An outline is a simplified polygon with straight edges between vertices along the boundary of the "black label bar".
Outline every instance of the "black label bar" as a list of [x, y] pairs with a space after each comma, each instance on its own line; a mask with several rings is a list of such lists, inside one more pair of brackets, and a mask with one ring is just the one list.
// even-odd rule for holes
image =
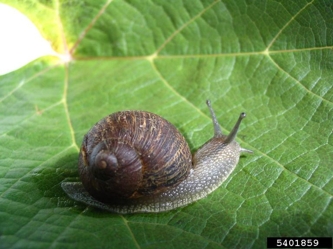
[[267, 240], [267, 248], [332, 248], [332, 237], [268, 237]]

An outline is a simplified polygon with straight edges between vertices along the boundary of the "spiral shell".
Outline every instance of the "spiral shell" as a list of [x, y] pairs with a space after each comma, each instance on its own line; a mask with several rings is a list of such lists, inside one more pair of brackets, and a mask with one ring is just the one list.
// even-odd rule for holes
[[145, 196], [150, 196], [166, 190], [175, 186], [187, 178], [192, 167], [192, 158], [189, 147], [181, 133], [170, 123], [166, 120], [155, 114], [142, 111], [122, 111], [110, 115], [98, 122], [84, 137], [79, 157], [79, 174], [84, 187], [94, 198], [106, 203], [121, 203], [126, 199], [139, 198]]

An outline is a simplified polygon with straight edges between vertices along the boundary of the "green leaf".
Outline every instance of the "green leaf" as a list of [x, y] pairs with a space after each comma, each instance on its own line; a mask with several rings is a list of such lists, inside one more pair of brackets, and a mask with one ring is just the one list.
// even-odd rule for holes
[[[332, 138], [333, 116], [333, 25], [333, 4], [330, 0], [271, 1], [216, 1], [210, 0], [156, 1], [137, 0], [83, 1], [16, 1], [4, 1], [25, 13], [36, 25], [57, 51], [73, 56], [69, 65], [50, 57], [43, 57], [14, 72], [0, 77], [0, 244], [3, 248], [265, 248], [267, 236], [332, 236], [333, 232], [333, 142]], [[125, 109], [139, 109], [157, 113], [172, 122], [184, 135], [194, 151], [212, 136], [212, 127], [205, 99], [211, 100], [224, 132], [230, 131], [240, 112], [244, 111], [248, 114], [237, 137], [242, 147], [253, 150], [255, 154], [242, 156], [235, 170], [222, 186], [207, 197], [186, 207], [159, 214], [118, 215], [105, 212], [71, 200], [60, 187], [62, 181], [78, 181], [77, 163], [78, 153], [83, 136], [93, 124], [110, 113]]]

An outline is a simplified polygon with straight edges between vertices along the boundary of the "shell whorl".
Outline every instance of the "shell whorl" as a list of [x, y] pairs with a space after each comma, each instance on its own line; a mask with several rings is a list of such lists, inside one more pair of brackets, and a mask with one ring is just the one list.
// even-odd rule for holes
[[[113, 202], [117, 199], [128, 198], [137, 198], [143, 196], [152, 195], [165, 190], [178, 184], [185, 179], [188, 175], [192, 166], [192, 157], [188, 146], [185, 139], [173, 125], [164, 119], [153, 113], [138, 111], [123, 111], [110, 115], [96, 124], [85, 136], [81, 148], [79, 160], [79, 170], [82, 182], [87, 191], [97, 199], [106, 202]], [[133, 163], [133, 165], [126, 161], [126, 158]], [[109, 165], [115, 163], [112, 167]], [[110, 160], [109, 164], [105, 163]], [[128, 183], [129, 187], [125, 188]]]

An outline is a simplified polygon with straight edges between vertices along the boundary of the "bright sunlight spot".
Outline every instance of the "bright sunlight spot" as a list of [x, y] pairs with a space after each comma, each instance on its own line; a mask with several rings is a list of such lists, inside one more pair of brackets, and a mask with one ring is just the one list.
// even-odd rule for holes
[[32, 22], [27, 17], [17, 10], [7, 5], [0, 3], [0, 75], [2, 75], [18, 69], [33, 60], [46, 55], [53, 55], [59, 57], [63, 60], [63, 58], [53, 50], [49, 42], [45, 40]]

